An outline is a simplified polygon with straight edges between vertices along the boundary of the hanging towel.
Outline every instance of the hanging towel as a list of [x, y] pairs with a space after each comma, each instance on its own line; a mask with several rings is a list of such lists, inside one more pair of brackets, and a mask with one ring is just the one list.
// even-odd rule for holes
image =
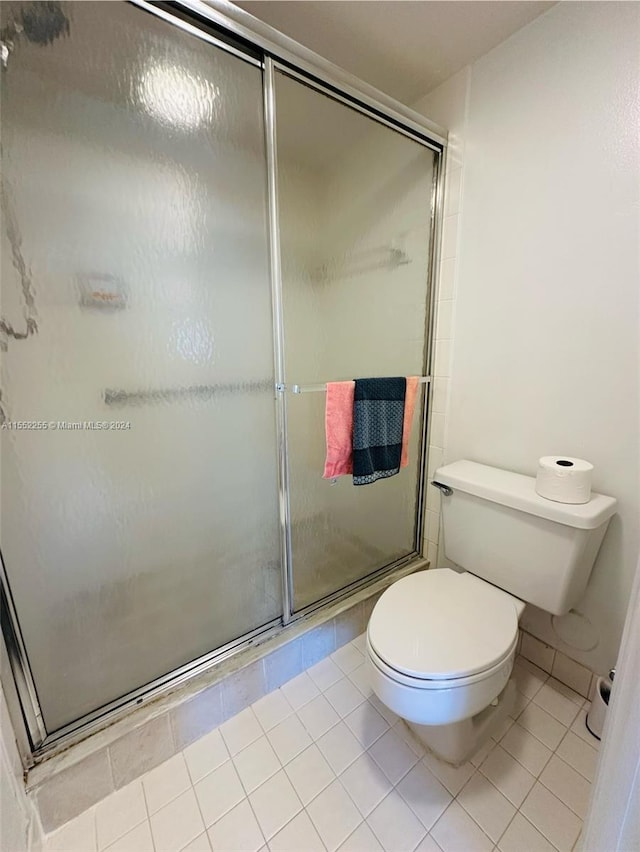
[[353, 485], [362, 485], [372, 483], [379, 479], [389, 477], [399, 473], [402, 453], [406, 381], [404, 377], [391, 378], [357, 379], [355, 383], [353, 425]]
[[406, 377], [406, 388], [403, 429], [402, 442], [401, 468], [405, 468], [408, 464], [408, 449], [417, 394], [419, 386], [419, 376]]
[[353, 469], [353, 418], [355, 381], [344, 381], [327, 383], [325, 417], [326, 445], [326, 457], [323, 478], [331, 478], [351, 473]]

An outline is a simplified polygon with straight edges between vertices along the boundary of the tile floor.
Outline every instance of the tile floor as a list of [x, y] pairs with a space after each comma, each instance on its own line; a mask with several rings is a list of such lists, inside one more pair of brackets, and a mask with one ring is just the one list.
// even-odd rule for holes
[[576, 848], [594, 774], [598, 744], [584, 725], [587, 701], [521, 657], [514, 664], [518, 701], [512, 717], [471, 762], [455, 770], [425, 753], [401, 721], [377, 701], [368, 687], [362, 636], [237, 715], [177, 755], [87, 811], [47, 838], [44, 852], [274, 852], [377, 852], [485, 852], [569, 852]]

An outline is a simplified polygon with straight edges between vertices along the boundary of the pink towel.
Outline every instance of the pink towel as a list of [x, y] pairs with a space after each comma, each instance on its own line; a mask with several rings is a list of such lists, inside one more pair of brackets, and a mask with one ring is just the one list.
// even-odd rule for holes
[[326, 441], [326, 457], [323, 478], [331, 478], [352, 473], [353, 469], [353, 414], [355, 381], [327, 382], [325, 419]]
[[410, 438], [413, 417], [419, 384], [419, 376], [406, 377], [406, 387], [403, 429], [401, 463], [401, 468], [408, 466], [408, 446]]

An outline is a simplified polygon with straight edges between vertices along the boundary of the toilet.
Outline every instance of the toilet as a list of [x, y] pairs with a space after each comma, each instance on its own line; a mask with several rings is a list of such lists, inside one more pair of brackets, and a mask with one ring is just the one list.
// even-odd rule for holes
[[582, 597], [611, 516], [615, 513], [616, 499], [595, 493], [586, 505], [557, 503], [537, 495], [534, 478], [461, 459], [437, 470], [434, 483], [442, 489], [442, 544], [446, 557], [461, 570], [445, 568], [417, 572], [396, 582], [382, 594], [373, 611], [367, 629], [367, 658], [373, 691], [385, 705], [403, 719], [422, 743], [444, 761], [456, 765], [468, 760], [500, 726], [513, 707], [515, 689], [510, 679], [517, 645], [519, 619], [527, 602], [556, 615], [566, 614]]

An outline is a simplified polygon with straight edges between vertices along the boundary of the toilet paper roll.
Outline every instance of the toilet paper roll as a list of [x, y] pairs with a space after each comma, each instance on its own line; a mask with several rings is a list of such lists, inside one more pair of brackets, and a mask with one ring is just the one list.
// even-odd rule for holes
[[591, 480], [593, 465], [587, 461], [567, 456], [547, 456], [539, 459], [538, 470], [536, 480], [536, 490], [539, 495], [556, 502], [572, 504], [588, 503], [591, 495]]

